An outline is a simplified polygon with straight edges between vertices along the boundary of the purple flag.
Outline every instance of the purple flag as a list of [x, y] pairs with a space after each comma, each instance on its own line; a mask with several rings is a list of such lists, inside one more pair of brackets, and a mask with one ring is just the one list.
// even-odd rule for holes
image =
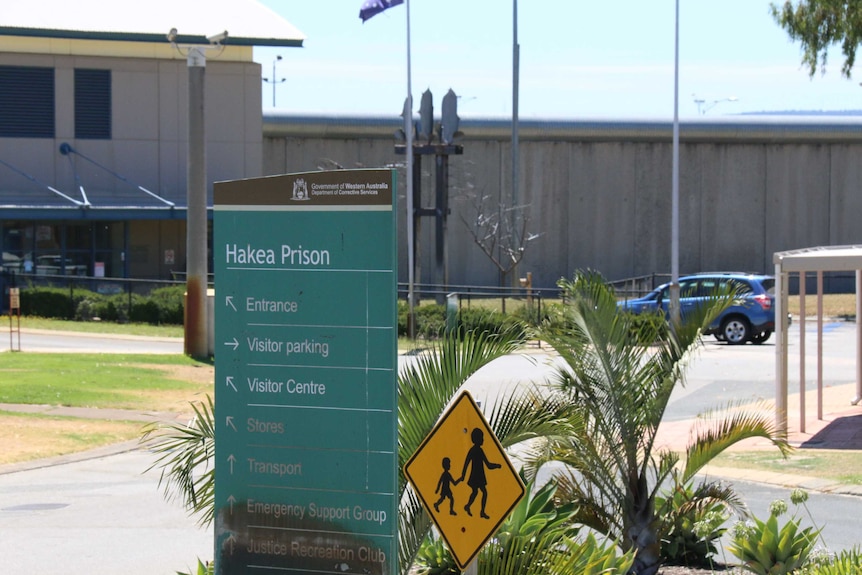
[[365, 0], [361, 6], [359, 16], [363, 22], [391, 7], [401, 4], [405, 1], [403, 0]]

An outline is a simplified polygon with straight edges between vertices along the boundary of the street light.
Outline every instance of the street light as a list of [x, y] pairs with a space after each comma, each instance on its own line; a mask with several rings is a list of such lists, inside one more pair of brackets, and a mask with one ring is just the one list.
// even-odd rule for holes
[[228, 31], [224, 31], [207, 37], [209, 44], [177, 45], [177, 28], [172, 28], [167, 35], [167, 39], [176, 50], [187, 57], [188, 81], [188, 132], [187, 155], [186, 278], [186, 299], [184, 329], [184, 343], [185, 353], [197, 359], [204, 359], [210, 356], [208, 337], [207, 294], [208, 279], [207, 244], [207, 202], [205, 110], [205, 78], [207, 50], [215, 50], [218, 56], [225, 48], [224, 43], [228, 37]]
[[273, 92], [272, 97], [272, 106], [275, 107], [276, 105], [276, 88], [277, 84], [285, 82], [287, 78], [276, 79], [276, 66], [277, 62], [282, 61], [282, 55], [277, 55], [275, 60], [273, 60], [272, 67], [272, 75], [270, 79], [266, 77], [262, 78], [263, 82], [271, 83]]
[[735, 102], [739, 99], [734, 96], [724, 98], [711, 101], [707, 104], [705, 99], [701, 98], [697, 98], [696, 94], [693, 94], [694, 102], [698, 108], [698, 115], [704, 115], [711, 109], [720, 103], [725, 102]]

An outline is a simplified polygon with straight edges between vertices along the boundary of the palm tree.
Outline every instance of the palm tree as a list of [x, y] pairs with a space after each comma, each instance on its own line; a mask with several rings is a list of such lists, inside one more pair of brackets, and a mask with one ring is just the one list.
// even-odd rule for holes
[[[658, 429], [674, 388], [684, 384], [685, 365], [701, 342], [702, 331], [731, 300], [734, 294], [716, 294], [713, 304], [686, 313], [685, 321], [669, 330], [664, 322], [647, 322], [618, 309], [613, 289], [597, 273], [578, 273], [572, 281], [560, 281], [571, 315], [565, 329], [546, 328], [540, 336], [558, 352], [561, 362], [553, 383], [569, 397], [569, 428], [572, 434], [562, 440], [553, 436], [533, 455], [534, 470], [549, 460], [565, 464], [558, 476], [560, 500], [579, 505], [578, 521], [617, 541], [623, 551], [636, 550], [636, 558], [631, 570], [639, 575], [655, 575], [661, 563], [661, 510], [655, 507], [658, 491], [669, 482], [687, 484], [704, 466], [726, 448], [742, 440], [754, 437], [767, 438], [785, 454], [791, 449], [783, 436], [776, 429], [766, 413], [737, 409], [695, 431], [681, 464], [681, 455], [656, 445]], [[728, 503], [736, 504], [730, 492], [705, 488], [708, 497], [725, 497]]]

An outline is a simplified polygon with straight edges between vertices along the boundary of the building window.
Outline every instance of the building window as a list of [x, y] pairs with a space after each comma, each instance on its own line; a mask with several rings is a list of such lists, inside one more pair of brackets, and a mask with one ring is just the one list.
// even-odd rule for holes
[[0, 137], [21, 138], [53, 138], [55, 131], [55, 77], [53, 68], [13, 66], [0, 66]]
[[74, 69], [75, 137], [79, 139], [111, 139], [111, 71], [100, 69]]

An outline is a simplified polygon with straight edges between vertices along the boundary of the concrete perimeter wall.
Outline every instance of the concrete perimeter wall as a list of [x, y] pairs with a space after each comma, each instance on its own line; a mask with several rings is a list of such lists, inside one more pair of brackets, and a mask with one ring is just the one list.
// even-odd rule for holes
[[[792, 118], [733, 117], [716, 120], [683, 122], [680, 127], [680, 272], [732, 270], [772, 273], [772, 253], [818, 245], [862, 244], [862, 118]], [[672, 129], [671, 122], [569, 122], [521, 120], [519, 134], [519, 195], [529, 214], [528, 231], [540, 237], [529, 242], [517, 275], [532, 272], [534, 286], [548, 288], [580, 269], [595, 269], [611, 280], [671, 271]], [[394, 166], [399, 170], [399, 281], [407, 282], [406, 197], [404, 157], [395, 155], [393, 133], [400, 125], [399, 118], [319, 117], [281, 115], [264, 117], [264, 175], [343, 168]], [[466, 222], [476, 219], [477, 198], [486, 197], [484, 214], [511, 205], [511, 124], [505, 120], [461, 120], [463, 155], [450, 157], [448, 240], [448, 284], [497, 285], [498, 269], [474, 242]], [[420, 283], [442, 283], [435, 275], [433, 218], [424, 218], [420, 231]], [[435, 170], [433, 158], [422, 159], [422, 207], [433, 207]]]

